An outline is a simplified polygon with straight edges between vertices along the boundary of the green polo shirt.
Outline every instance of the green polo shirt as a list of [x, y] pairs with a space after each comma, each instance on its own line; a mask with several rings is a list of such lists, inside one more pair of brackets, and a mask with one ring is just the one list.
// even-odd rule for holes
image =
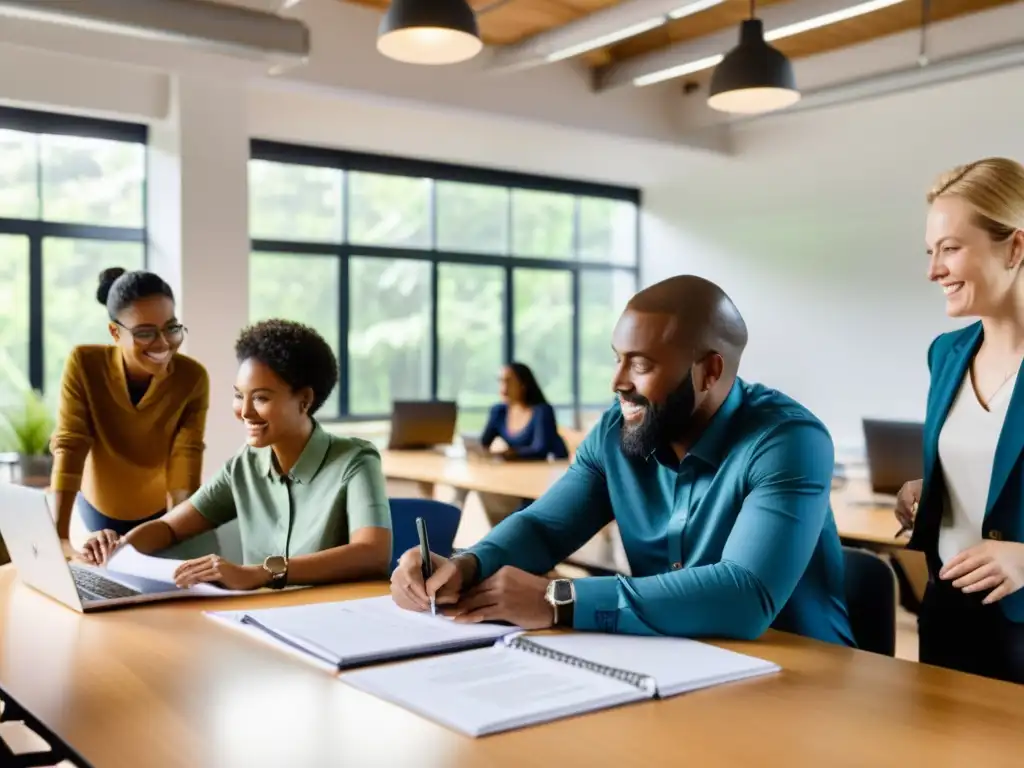
[[215, 477], [192, 496], [191, 503], [216, 528], [238, 517], [244, 564], [260, 564], [270, 555], [297, 556], [314, 553], [349, 543], [352, 532], [364, 527], [390, 528], [390, 510], [379, 453], [371, 443], [358, 439], [333, 435], [316, 425], [296, 464], [288, 475], [281, 475], [273, 461], [271, 448], [244, 447], [222, 467]]

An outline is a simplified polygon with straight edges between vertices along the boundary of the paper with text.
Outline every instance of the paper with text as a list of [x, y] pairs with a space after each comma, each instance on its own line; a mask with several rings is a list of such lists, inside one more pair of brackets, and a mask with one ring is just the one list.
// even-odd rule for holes
[[401, 664], [352, 672], [340, 676], [343, 682], [472, 736], [480, 736], [642, 700], [648, 695], [632, 685], [579, 668], [527, 653], [498, 646]]

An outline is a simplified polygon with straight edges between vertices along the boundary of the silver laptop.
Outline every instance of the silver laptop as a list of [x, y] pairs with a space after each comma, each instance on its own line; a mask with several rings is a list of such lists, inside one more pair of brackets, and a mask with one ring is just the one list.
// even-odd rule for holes
[[0, 530], [20, 579], [26, 584], [77, 611], [87, 612], [192, 595], [189, 590], [176, 588], [172, 583], [147, 579], [88, 566], [70, 563], [66, 561], [46, 493], [38, 489], [0, 482]]

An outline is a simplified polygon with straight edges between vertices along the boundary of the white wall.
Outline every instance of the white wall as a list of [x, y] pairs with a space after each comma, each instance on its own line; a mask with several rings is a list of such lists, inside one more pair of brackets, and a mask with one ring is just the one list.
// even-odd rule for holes
[[719, 283], [735, 300], [748, 323], [751, 341], [740, 374], [778, 388], [803, 402], [828, 424], [838, 448], [862, 444], [861, 416], [922, 419], [927, 386], [926, 349], [934, 335], [960, 325], [946, 318], [940, 291], [927, 281], [923, 234], [926, 190], [935, 176], [949, 166], [992, 154], [1024, 159], [1024, 68], [1020, 69], [819, 111], [779, 116], [735, 129], [736, 157], [706, 160], [671, 182], [646, 188], [643, 276], [647, 283], [681, 272], [700, 274]]

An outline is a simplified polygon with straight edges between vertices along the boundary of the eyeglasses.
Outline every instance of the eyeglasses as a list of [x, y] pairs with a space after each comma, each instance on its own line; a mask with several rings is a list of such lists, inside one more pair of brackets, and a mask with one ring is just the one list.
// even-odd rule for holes
[[131, 334], [135, 343], [147, 347], [155, 342], [161, 334], [169, 345], [181, 344], [187, 332], [187, 328], [181, 324], [168, 325], [162, 330], [154, 326], [138, 326], [131, 328], [115, 320], [115, 324], [125, 329]]

